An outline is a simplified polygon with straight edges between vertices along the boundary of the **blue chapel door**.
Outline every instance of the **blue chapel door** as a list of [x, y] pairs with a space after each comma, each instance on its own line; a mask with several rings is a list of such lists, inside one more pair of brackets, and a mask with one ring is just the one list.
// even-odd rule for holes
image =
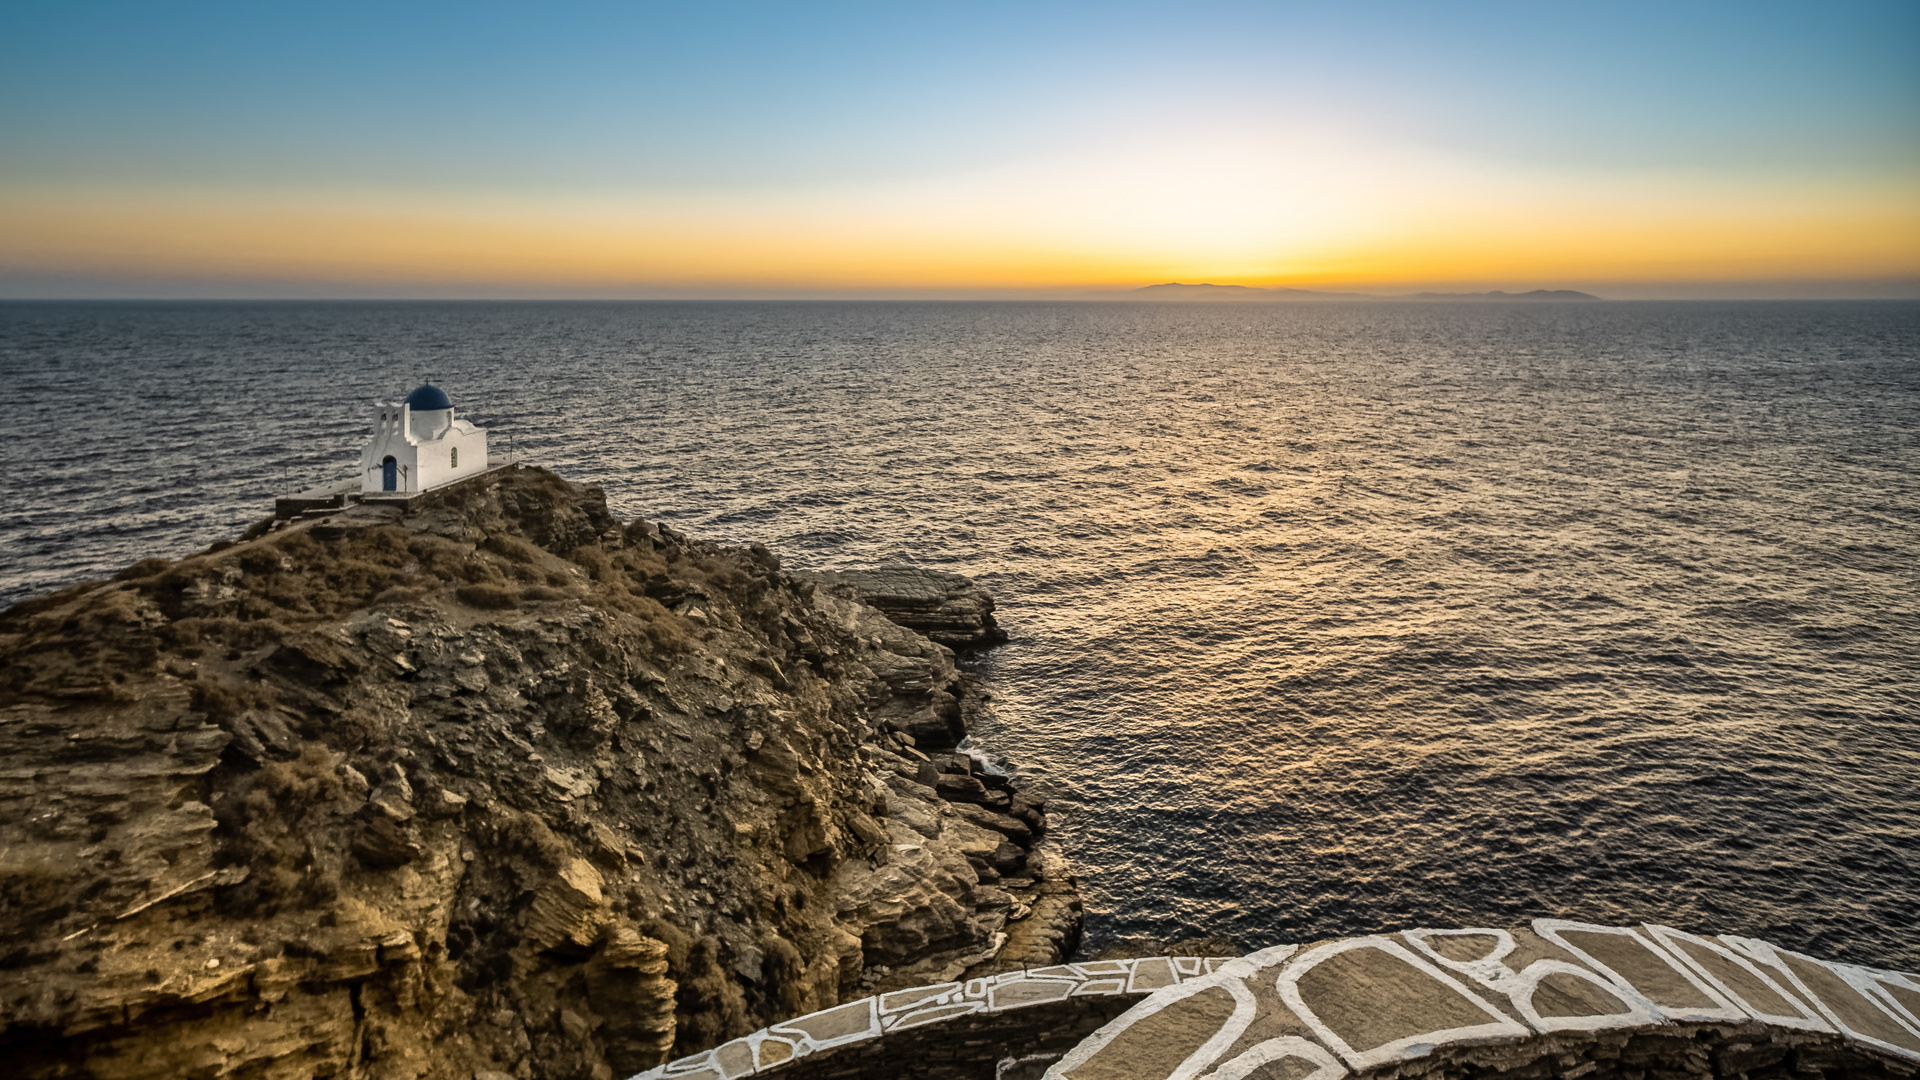
[[388, 456], [383, 459], [382, 468], [383, 491], [397, 491], [397, 462], [393, 456]]

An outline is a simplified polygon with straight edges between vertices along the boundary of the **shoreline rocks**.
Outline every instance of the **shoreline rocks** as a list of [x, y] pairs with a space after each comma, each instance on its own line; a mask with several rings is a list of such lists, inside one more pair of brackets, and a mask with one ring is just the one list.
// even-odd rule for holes
[[979, 648], [1006, 642], [1007, 636], [993, 617], [995, 606], [990, 594], [971, 579], [961, 574], [913, 566], [887, 566], [860, 570], [797, 572], [796, 576], [826, 587], [845, 586], [863, 603], [877, 609], [893, 621], [949, 648]]
[[[951, 753], [979, 696], [947, 646], [904, 627], [844, 588], [782, 573], [772, 552], [718, 548], [653, 523], [615, 521], [599, 491], [522, 468], [407, 510], [366, 506], [270, 526], [176, 563], [159, 560], [0, 612], [0, 1049], [21, 1077], [183, 1075], [612, 1078], [865, 993], [1061, 960], [1078, 940], [1079, 897], [1070, 870], [1045, 839], [1045, 803]], [[991, 601], [972, 600], [978, 627], [990, 627]]]

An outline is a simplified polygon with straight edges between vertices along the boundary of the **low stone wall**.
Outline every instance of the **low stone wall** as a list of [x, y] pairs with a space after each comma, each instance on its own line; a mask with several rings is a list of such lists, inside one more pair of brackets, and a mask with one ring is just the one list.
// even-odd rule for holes
[[641, 1075], [637, 1080], [727, 1080], [750, 1075], [949, 1080], [1116, 1080], [1338, 1080], [1351, 1074], [1392, 1080], [1684, 1080], [1708, 1076], [1734, 1080], [1904, 1080], [1920, 1073], [1920, 976], [1826, 961], [1745, 937], [1704, 937], [1661, 926], [1612, 927], [1540, 918], [1524, 929], [1426, 929], [1271, 948], [1233, 960], [1152, 959], [1068, 965], [880, 995], [800, 1018]]
[[1058, 1056], [1159, 989], [1206, 976], [1209, 968], [1228, 961], [1191, 958], [1146, 958], [1061, 965], [885, 993], [794, 1019], [640, 1075], [634, 1080], [719, 1080], [778, 1073], [782, 1078], [925, 1077], [934, 1080], [994, 1078], [1003, 1059]]
[[361, 503], [398, 506], [410, 510], [433, 504], [435, 497], [448, 491], [468, 487], [474, 482], [490, 478], [497, 481], [501, 473], [520, 466], [500, 458], [489, 458], [489, 468], [419, 492], [363, 492], [358, 480], [338, 481], [290, 496], [275, 498], [275, 520], [289, 520], [300, 516], [340, 510]]
[[1010, 1061], [1008, 1047], [1015, 1047], [1023, 1059], [1038, 1064], [1028, 1075], [1037, 1080], [1044, 1066], [1126, 1011], [1137, 998], [1113, 996], [1048, 1003], [1011, 1013], [981, 1013], [917, 1030], [904, 1031], [849, 1047], [843, 1051], [800, 1060], [778, 1074], [785, 1080], [864, 1080], [868, 1078], [922, 1078], [926, 1080], [980, 1080], [1002, 1074], [1002, 1063]]
[[278, 520], [288, 520], [311, 512], [343, 509], [348, 504], [344, 493], [316, 498], [287, 497], [275, 499], [274, 517]]

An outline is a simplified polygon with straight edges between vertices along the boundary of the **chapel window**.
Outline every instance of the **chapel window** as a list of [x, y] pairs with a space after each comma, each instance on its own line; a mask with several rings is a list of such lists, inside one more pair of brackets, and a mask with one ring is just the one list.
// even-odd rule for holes
[[458, 448], [450, 448], [450, 468], [458, 469]]

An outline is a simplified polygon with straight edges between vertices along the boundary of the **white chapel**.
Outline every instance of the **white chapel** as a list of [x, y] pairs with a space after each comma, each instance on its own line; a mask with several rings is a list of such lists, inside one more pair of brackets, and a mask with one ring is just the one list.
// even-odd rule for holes
[[375, 431], [362, 456], [362, 495], [386, 493], [419, 493], [487, 470], [487, 431], [456, 417], [452, 402], [443, 390], [428, 383], [412, 391], [400, 403], [375, 405]]

